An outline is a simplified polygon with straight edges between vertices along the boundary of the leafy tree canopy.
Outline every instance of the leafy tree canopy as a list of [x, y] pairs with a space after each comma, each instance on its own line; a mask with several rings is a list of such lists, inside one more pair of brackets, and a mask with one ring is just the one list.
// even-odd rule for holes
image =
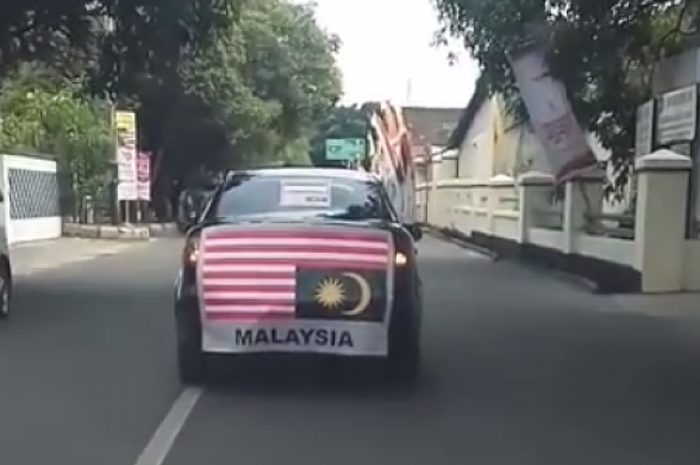
[[[213, 46], [194, 48], [186, 52], [179, 75], [179, 84], [183, 98], [175, 111], [167, 110], [174, 119], [167, 147], [171, 150], [185, 150], [195, 153], [202, 150], [201, 139], [197, 134], [210, 133], [214, 146], [204, 148], [215, 155], [211, 161], [216, 165], [236, 165], [265, 162], [281, 158], [299, 160], [308, 155], [308, 141], [316, 124], [324, 118], [341, 95], [341, 82], [334, 55], [338, 45], [337, 40], [319, 28], [310, 7], [279, 0], [255, 0], [241, 8], [233, 26], [219, 32]], [[199, 114], [198, 126], [192, 125], [192, 114]]]
[[700, 2], [693, 0], [681, 3], [662, 0], [435, 0], [443, 24], [442, 37], [449, 35], [459, 37], [480, 65], [484, 76], [493, 91], [502, 92], [521, 113], [522, 106], [518, 101], [506, 53], [529, 39], [544, 40], [551, 45], [550, 62], [553, 74], [565, 83], [578, 118], [587, 129], [596, 133], [605, 147], [612, 150], [612, 163], [621, 175], [617, 181], [626, 182], [629, 164], [633, 154], [635, 108], [650, 96], [650, 75], [653, 64], [660, 56], [676, 52], [685, 45], [699, 20]]
[[116, 91], [116, 81], [126, 73], [145, 69], [158, 72], [178, 66], [181, 49], [185, 46], [197, 42], [203, 43], [209, 40], [213, 31], [227, 26], [230, 17], [242, 2], [231, 0], [174, 0], [170, 1], [152, 0], [67, 0], [63, 1], [41, 0], [0, 0], [0, 62], [5, 71], [20, 62], [30, 59], [52, 61], [57, 48], [64, 47], [93, 50], [99, 58], [98, 82], [107, 90]]
[[285, 0], [109, 0], [23, 1], [0, 0], [0, 79], [15, 79], [17, 66], [30, 61], [41, 63], [43, 72], [34, 74], [30, 85], [25, 79], [23, 86], [42, 86], [44, 82], [70, 83], [70, 95], [101, 98], [108, 97], [118, 108], [138, 111], [140, 147], [156, 154], [155, 172], [167, 178], [181, 177], [202, 166], [217, 168], [269, 161], [274, 158], [308, 161], [309, 141], [315, 126], [335, 104], [341, 94], [341, 82], [334, 55], [339, 45], [338, 39], [317, 26], [312, 7]]

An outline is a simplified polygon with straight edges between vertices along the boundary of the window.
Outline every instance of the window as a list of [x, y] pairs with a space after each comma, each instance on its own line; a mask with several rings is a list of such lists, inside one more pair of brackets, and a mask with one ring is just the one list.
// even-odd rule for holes
[[395, 216], [392, 211], [383, 188], [379, 183], [357, 179], [314, 176], [242, 175], [230, 182], [215, 199], [210, 209], [210, 215], [218, 219], [228, 218], [232, 219], [249, 218], [330, 217], [351, 220], [381, 219], [395, 221]]

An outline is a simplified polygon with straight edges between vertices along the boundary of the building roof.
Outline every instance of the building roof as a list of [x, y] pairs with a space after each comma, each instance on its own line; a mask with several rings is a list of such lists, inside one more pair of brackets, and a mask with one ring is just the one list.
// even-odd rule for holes
[[460, 108], [439, 108], [406, 106], [402, 107], [404, 118], [411, 131], [414, 141], [419, 140], [430, 145], [443, 146], [448, 142], [450, 135], [454, 130], [458, 123], [461, 114], [463, 110]]

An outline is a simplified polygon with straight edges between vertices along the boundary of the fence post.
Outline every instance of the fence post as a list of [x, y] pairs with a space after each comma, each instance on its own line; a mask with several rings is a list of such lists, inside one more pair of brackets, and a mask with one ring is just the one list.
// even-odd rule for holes
[[500, 174], [490, 178], [488, 185], [487, 222], [487, 232], [491, 235], [495, 235], [495, 212], [500, 208], [500, 196], [503, 188], [509, 186], [514, 186], [514, 179], [508, 175]]
[[529, 228], [534, 225], [533, 216], [537, 208], [540, 208], [546, 199], [546, 195], [550, 194], [554, 181], [553, 176], [546, 173], [535, 171], [529, 171], [519, 176], [517, 181], [518, 185], [519, 193], [518, 214], [519, 212], [519, 243], [527, 243], [529, 240]]
[[[586, 215], [593, 204], [597, 204], [597, 212], [599, 212], [602, 199], [602, 182], [606, 173], [598, 171], [582, 174], [567, 182], [565, 186], [563, 229], [564, 236], [563, 253], [574, 253], [577, 247], [576, 240], [579, 233], [585, 229], [586, 223]], [[588, 191], [587, 187], [597, 184], [598, 192]]]
[[647, 293], [673, 292], [683, 290], [684, 261], [685, 251], [689, 176], [693, 164], [689, 157], [666, 149], [662, 149], [636, 159], [635, 165], [638, 181], [638, 194], [636, 206], [635, 231], [635, 265], [642, 275], [641, 291]]

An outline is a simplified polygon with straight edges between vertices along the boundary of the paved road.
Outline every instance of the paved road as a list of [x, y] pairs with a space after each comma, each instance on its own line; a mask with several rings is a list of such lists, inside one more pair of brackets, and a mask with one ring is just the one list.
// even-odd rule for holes
[[[507, 263], [494, 263], [428, 237], [420, 248], [428, 305], [425, 332], [426, 372], [423, 386], [415, 392], [396, 392], [359, 386], [348, 390], [301, 382], [262, 391], [223, 389], [185, 393], [198, 400], [163, 464], [168, 465], [388, 465], [469, 464], [480, 465], [698, 465], [700, 453], [700, 337], [654, 317], [608, 309], [608, 302], [564, 283]], [[176, 413], [187, 413], [175, 375], [170, 295], [177, 257], [175, 242], [163, 241], [146, 247], [71, 265], [27, 277], [20, 283], [15, 318], [0, 327], [0, 462], [15, 465], [133, 465], [158, 428], [156, 450], [168, 445], [168, 430], [179, 427], [176, 415], [158, 427], [175, 402]], [[148, 455], [139, 465], [157, 465], [157, 455]]]

